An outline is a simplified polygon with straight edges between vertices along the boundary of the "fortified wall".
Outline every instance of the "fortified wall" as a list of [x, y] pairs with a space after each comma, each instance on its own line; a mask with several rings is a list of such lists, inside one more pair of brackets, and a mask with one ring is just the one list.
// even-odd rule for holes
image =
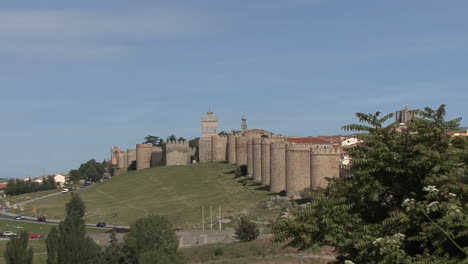
[[151, 144], [137, 144], [135, 149], [129, 149], [125, 152], [117, 147], [111, 149], [111, 162], [120, 170], [126, 170], [135, 160], [137, 170], [158, 166], [171, 165], [187, 165], [192, 163], [192, 159], [197, 159], [201, 162], [221, 162], [226, 161], [237, 166], [247, 166], [247, 176], [252, 178], [256, 182], [269, 186], [271, 192], [280, 192], [285, 191], [288, 196], [300, 195], [303, 190], [307, 188], [314, 189], [326, 187], [328, 183], [327, 178], [342, 177], [344, 169], [340, 163], [341, 149], [335, 147], [330, 141], [316, 137], [295, 137], [277, 136], [270, 132], [260, 129], [246, 130], [246, 119], [243, 119], [243, 131], [236, 133], [230, 133], [226, 136], [218, 134], [218, 120], [214, 117], [212, 112], [207, 112], [207, 116], [202, 119], [202, 136], [199, 141], [198, 157], [195, 157], [196, 149], [190, 148], [187, 141], [178, 142], [174, 141], [164, 143], [162, 147], [156, 147]]
[[155, 146], [149, 143], [136, 144], [136, 149], [128, 149], [127, 152], [122, 152], [118, 147], [114, 147], [111, 156], [111, 160], [115, 160], [116, 168], [120, 171], [127, 170], [130, 165], [134, 162], [136, 162], [136, 169], [139, 170], [158, 166], [181, 165], [190, 165], [195, 154], [195, 149], [189, 147], [188, 141], [183, 141], [181, 142], [164, 142], [163, 147]]

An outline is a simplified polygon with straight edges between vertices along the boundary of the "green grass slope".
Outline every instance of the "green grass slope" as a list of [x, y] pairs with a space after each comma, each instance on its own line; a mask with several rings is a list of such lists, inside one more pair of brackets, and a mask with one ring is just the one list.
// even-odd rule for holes
[[[259, 208], [258, 203], [268, 199], [270, 194], [257, 186], [243, 186], [237, 179], [233, 179], [235, 166], [223, 163], [204, 163], [187, 166], [179, 166], [159, 167], [124, 173], [104, 182], [79, 192], [87, 207], [87, 214], [84, 219], [92, 223], [104, 221], [108, 224], [114, 224], [113, 214], [117, 212], [117, 225], [129, 225], [137, 219], [150, 213], [167, 216], [174, 225], [183, 227], [187, 229], [201, 229], [201, 208], [204, 204], [205, 212], [205, 221], [207, 224], [210, 216], [209, 205], [213, 204], [213, 218], [218, 216], [218, 205], [221, 205], [222, 217], [239, 214], [243, 210], [253, 217], [272, 218], [279, 213]], [[51, 219], [62, 219], [64, 215], [64, 207], [70, 198], [70, 194], [64, 194], [58, 196], [33, 202], [25, 207], [24, 215], [32, 215], [32, 208], [36, 208], [38, 212], [45, 215]]]

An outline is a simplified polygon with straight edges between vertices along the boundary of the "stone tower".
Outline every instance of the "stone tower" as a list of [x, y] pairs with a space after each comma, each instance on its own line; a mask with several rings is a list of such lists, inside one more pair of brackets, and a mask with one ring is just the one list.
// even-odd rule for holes
[[213, 112], [208, 111], [205, 117], [201, 120], [202, 126], [202, 136], [199, 142], [199, 162], [212, 162], [212, 143], [211, 136], [218, 136], [218, 119], [213, 116]]
[[150, 143], [148, 144], [136, 144], [136, 160], [137, 170], [149, 168], [151, 167], [151, 155], [153, 146], [154, 145]]
[[327, 149], [319, 148], [312, 148], [311, 153], [310, 166], [311, 164], [311, 189], [324, 188], [329, 184], [326, 178], [334, 178], [340, 176], [340, 149], [336, 148]]
[[291, 143], [286, 146], [286, 192], [288, 196], [300, 195], [300, 194], [305, 188], [309, 188], [311, 184], [310, 177], [310, 168], [311, 150], [311, 146], [307, 144], [297, 144]]
[[261, 138], [254, 138], [252, 141], [252, 145], [253, 149], [252, 153], [253, 155], [253, 177], [254, 181], [259, 183], [262, 182], [262, 175], [261, 168], [262, 170], [261, 163], [261, 157], [262, 151], [261, 153], [262, 146], [262, 142]]
[[253, 177], [253, 140], [250, 138], [248, 138], [247, 141], [247, 173], [249, 177]]
[[202, 138], [211, 138], [211, 136], [219, 135], [218, 134], [218, 120], [217, 118], [213, 116], [213, 112], [209, 111], [210, 112], [207, 112], [205, 117], [202, 120]]
[[278, 142], [272, 142], [270, 149], [270, 191], [278, 193], [286, 189], [286, 153], [285, 155], [286, 149], [286, 142], [282, 141]]
[[415, 115], [410, 109], [409, 106], [407, 106], [403, 109], [395, 112], [396, 123], [403, 123], [405, 124], [414, 119]]
[[241, 126], [241, 130], [242, 132], [247, 130], [247, 120], [244, 116], [241, 120], [242, 121]]
[[262, 184], [267, 185], [271, 184], [270, 183], [270, 149], [271, 143], [269, 139], [263, 139], [261, 145], [261, 180]]
[[238, 137], [234, 138], [236, 139], [236, 164], [237, 166], [246, 165], [248, 164], [248, 149], [247, 151], [248, 146], [247, 145], [248, 139], [243, 137]]
[[227, 155], [228, 163], [231, 164], [236, 164], [236, 138], [237, 136], [233, 133], [229, 133], [227, 137]]

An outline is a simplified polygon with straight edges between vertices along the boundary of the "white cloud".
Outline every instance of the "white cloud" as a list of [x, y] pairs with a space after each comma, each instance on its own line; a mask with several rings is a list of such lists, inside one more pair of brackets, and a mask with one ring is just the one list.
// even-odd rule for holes
[[53, 57], [69, 59], [83, 59], [121, 55], [130, 52], [132, 47], [129, 43], [134, 40], [139, 41], [154, 38], [166, 38], [187, 37], [195, 35], [205, 34], [213, 30], [214, 23], [210, 23], [210, 19], [193, 9], [184, 9], [178, 8], [170, 9], [148, 8], [146, 9], [134, 9], [122, 11], [94, 11], [86, 10], [20, 9], [0, 10], [0, 56], [14, 56]]

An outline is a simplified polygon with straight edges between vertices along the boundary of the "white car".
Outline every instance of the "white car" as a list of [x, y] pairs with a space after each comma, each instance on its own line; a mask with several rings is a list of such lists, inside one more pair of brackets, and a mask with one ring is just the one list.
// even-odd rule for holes
[[64, 189], [63, 188], [62, 193], [66, 193], [69, 192], [69, 189]]
[[18, 235], [10, 231], [4, 231], [1, 235], [5, 237], [10, 237]]
[[20, 220], [25, 219], [25, 217], [21, 215], [19, 215], [15, 217], [16, 220]]

